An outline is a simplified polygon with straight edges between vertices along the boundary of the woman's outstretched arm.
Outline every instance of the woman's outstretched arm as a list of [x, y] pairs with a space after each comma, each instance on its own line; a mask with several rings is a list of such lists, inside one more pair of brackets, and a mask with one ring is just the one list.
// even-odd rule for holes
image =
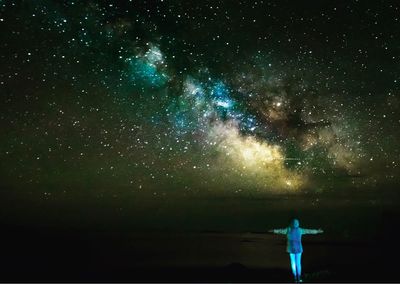
[[316, 234], [323, 233], [323, 230], [321, 229], [307, 229], [301, 228], [301, 233], [304, 234]]
[[287, 234], [287, 228], [283, 228], [281, 229], [272, 229], [267, 232], [269, 232], [277, 234]]

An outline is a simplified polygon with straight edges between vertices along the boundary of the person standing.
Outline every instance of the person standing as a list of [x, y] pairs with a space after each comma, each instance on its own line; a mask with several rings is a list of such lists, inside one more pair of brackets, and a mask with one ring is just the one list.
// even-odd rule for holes
[[298, 219], [293, 219], [290, 224], [287, 228], [279, 229], [273, 229], [268, 231], [276, 234], [282, 234], [286, 235], [287, 239], [287, 246], [286, 251], [289, 253], [292, 272], [295, 280], [295, 282], [302, 282], [301, 277], [301, 258], [303, 250], [301, 239], [302, 235], [307, 234], [314, 234], [323, 233], [323, 230], [319, 229], [309, 229], [301, 228]]

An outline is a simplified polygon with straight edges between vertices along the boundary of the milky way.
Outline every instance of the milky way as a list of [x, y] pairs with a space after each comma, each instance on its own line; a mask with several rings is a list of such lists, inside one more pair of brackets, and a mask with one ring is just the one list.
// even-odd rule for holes
[[303, 7], [290, 3], [227, 1], [147, 1], [44, 1], [0, 1], [1, 11], [1, 129], [0, 154], [3, 185], [17, 187], [43, 187], [51, 193], [52, 188], [104, 188], [111, 193], [116, 188], [154, 194], [215, 192], [242, 193], [282, 193], [331, 190], [338, 187], [355, 188], [397, 183], [399, 162], [398, 133], [400, 34], [399, 6], [383, 0], [370, 5], [356, 1], [320, 4], [310, 3]]

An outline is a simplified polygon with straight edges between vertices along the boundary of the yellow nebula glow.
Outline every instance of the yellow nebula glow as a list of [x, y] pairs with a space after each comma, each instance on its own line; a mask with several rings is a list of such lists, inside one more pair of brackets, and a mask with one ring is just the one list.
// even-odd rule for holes
[[306, 177], [294, 171], [288, 170], [283, 163], [285, 159], [284, 154], [279, 146], [270, 144], [264, 141], [260, 141], [252, 136], [244, 136], [240, 135], [237, 125], [233, 122], [225, 123], [219, 122], [213, 126], [209, 134], [211, 140], [215, 141], [218, 148], [223, 155], [224, 163], [240, 171], [240, 176], [249, 184], [269, 190], [293, 190], [301, 188], [305, 183]]
[[283, 158], [278, 147], [269, 145], [265, 143], [261, 143], [257, 141], [252, 137], [248, 137], [246, 138], [231, 140], [231, 144], [235, 144], [229, 146], [234, 146], [233, 150], [234, 149], [238, 150], [241, 154], [245, 163], [254, 165], [255, 164], [260, 163], [264, 165], [271, 163], [275, 160], [279, 159], [283, 159]]

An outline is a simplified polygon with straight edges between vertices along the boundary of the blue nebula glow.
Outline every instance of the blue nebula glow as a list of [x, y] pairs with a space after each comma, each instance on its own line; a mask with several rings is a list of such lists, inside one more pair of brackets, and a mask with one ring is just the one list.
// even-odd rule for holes
[[196, 108], [193, 107], [193, 101], [187, 99], [187, 98], [182, 97], [175, 100], [173, 100], [168, 108], [170, 112], [174, 114], [169, 117], [169, 119], [175, 130], [178, 135], [184, 135], [194, 131], [199, 127], [199, 117], [200, 115]]
[[150, 63], [145, 60], [139, 58], [127, 59], [128, 63], [129, 61], [130, 78], [134, 83], [136, 85], [143, 87], [147, 87], [160, 88], [164, 86], [168, 81], [168, 77], [164, 74], [158, 70], [156, 66]]
[[250, 115], [246, 115], [240, 120], [240, 124], [239, 125], [241, 130], [244, 131], [248, 131], [252, 132], [256, 130], [258, 126], [257, 121], [255, 117]]
[[157, 46], [151, 46], [151, 48], [146, 52], [145, 56], [149, 63], [153, 65], [160, 64], [164, 63], [163, 62], [163, 56], [160, 50]]
[[191, 131], [191, 124], [190, 117], [184, 112], [180, 112], [176, 114], [174, 118], [174, 124], [178, 134], [182, 135], [187, 133]]
[[225, 84], [221, 82], [217, 82], [213, 87], [211, 91], [211, 95], [216, 106], [226, 109], [232, 108], [234, 106], [234, 102], [230, 97], [229, 90]]
[[184, 89], [184, 94], [172, 102], [171, 107], [174, 111], [175, 115], [170, 117], [170, 120], [176, 129], [177, 133], [183, 134], [192, 133], [197, 130], [203, 130], [211, 126], [215, 118], [222, 121], [231, 120], [237, 121], [241, 132], [254, 133], [258, 127], [257, 119], [231, 97], [231, 91], [229, 86], [219, 80], [214, 80], [209, 77], [208, 82], [202, 82], [192, 77], [188, 77], [185, 82]]

